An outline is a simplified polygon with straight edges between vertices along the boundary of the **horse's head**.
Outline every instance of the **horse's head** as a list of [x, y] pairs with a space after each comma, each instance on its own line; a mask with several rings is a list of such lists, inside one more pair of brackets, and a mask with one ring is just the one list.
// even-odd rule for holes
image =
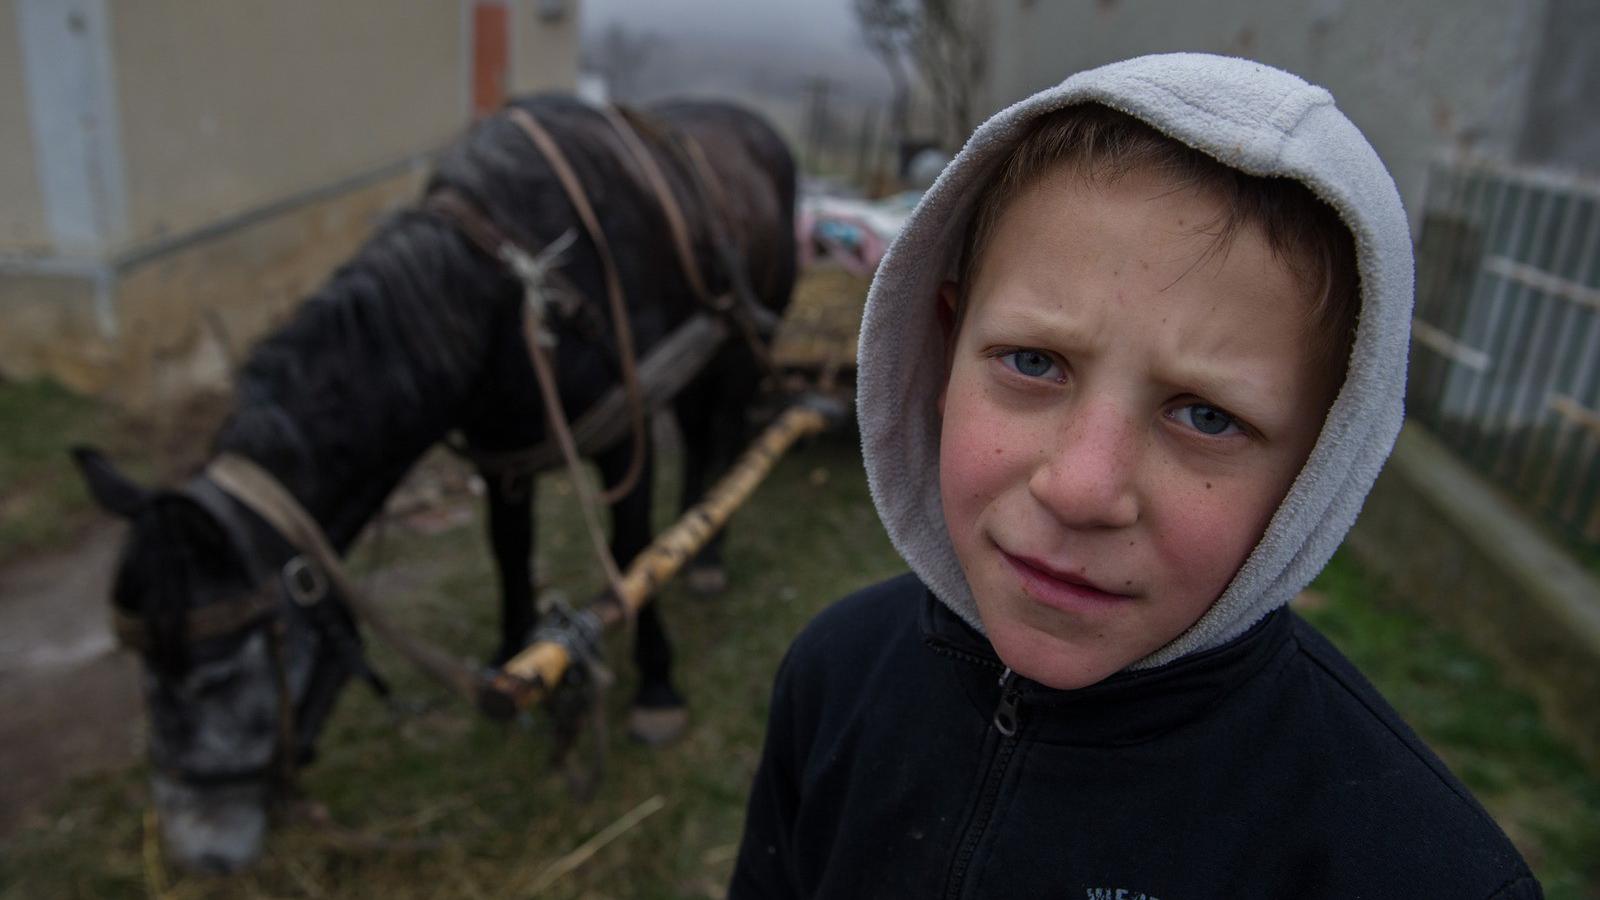
[[114, 583], [112, 601], [120, 638], [143, 654], [154, 796], [167, 849], [179, 863], [198, 870], [229, 871], [250, 863], [260, 851], [269, 809], [282, 795], [287, 777], [311, 755], [313, 742], [349, 670], [339, 640], [357, 640], [342, 610], [331, 602], [318, 606], [326, 587], [281, 538], [202, 478], [176, 490], [150, 490], [131, 482], [95, 451], [79, 448], [73, 454], [96, 502], [131, 523]]

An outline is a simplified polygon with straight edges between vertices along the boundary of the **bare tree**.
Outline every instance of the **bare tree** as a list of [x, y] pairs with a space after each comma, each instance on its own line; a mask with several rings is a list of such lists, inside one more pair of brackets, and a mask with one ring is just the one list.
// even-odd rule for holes
[[919, 68], [927, 79], [941, 120], [942, 131], [939, 137], [953, 146], [964, 140], [975, 126], [977, 96], [987, 72], [989, 25], [986, 6], [979, 0], [921, 0], [923, 26], [917, 31], [914, 52]]
[[916, 16], [916, 0], [854, 0], [854, 9], [866, 46], [884, 65], [890, 77], [892, 90], [888, 125], [891, 146], [897, 147], [907, 137], [909, 126], [910, 76], [907, 63]]
[[856, 15], [867, 45], [889, 70], [896, 95], [891, 130], [903, 136], [907, 102], [906, 59], [910, 60], [933, 99], [937, 139], [952, 144], [963, 140], [975, 124], [978, 91], [987, 72], [989, 23], [984, 0], [854, 0]]

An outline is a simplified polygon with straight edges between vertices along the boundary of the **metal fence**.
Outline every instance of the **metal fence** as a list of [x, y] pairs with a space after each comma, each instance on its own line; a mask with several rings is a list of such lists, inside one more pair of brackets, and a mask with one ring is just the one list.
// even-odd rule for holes
[[1600, 543], [1600, 260], [1600, 180], [1479, 162], [1440, 162], [1430, 172], [1417, 256], [1417, 294], [1408, 389], [1408, 411], [1477, 469], [1584, 542]]

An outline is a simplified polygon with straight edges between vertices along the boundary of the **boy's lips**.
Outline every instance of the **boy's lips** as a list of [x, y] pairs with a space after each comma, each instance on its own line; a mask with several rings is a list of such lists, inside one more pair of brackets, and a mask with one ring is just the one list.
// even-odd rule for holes
[[1038, 602], [1065, 611], [1099, 608], [1105, 605], [1134, 599], [1133, 595], [1108, 591], [1083, 576], [1061, 571], [1038, 559], [1017, 555], [1001, 550], [1001, 555], [1017, 575], [1025, 593]]

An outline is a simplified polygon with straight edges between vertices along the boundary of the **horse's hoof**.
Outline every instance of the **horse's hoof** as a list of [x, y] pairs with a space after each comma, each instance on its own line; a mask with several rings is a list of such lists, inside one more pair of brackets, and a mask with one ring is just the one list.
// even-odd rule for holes
[[665, 707], [636, 707], [630, 711], [628, 726], [629, 735], [647, 745], [657, 747], [668, 744], [680, 737], [687, 728], [688, 712], [685, 706]]
[[687, 582], [690, 589], [697, 594], [706, 595], [717, 594], [725, 591], [728, 585], [728, 580], [724, 570], [720, 567], [692, 567], [687, 574]]

